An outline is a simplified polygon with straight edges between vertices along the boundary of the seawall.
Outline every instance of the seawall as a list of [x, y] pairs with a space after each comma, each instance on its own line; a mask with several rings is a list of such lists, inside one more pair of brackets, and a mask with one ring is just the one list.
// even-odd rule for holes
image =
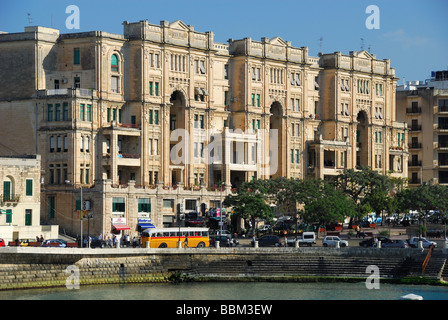
[[[228, 281], [232, 280], [245, 281], [306, 281], [306, 279], [344, 281], [366, 279], [370, 274], [366, 272], [368, 266], [377, 266], [379, 279], [398, 280], [421, 277], [421, 265], [427, 253], [414, 249], [326, 248], [315, 247], [307, 248], [210, 248], [152, 249], [131, 248], [95, 249], [65, 248], [34, 248], [6, 247], [0, 249], [0, 290], [10, 289], [52, 287], [71, 285], [79, 279], [79, 285], [120, 283], [141, 283], [183, 281]], [[433, 281], [439, 279], [445, 266], [446, 256], [440, 251], [435, 252], [422, 278]]]

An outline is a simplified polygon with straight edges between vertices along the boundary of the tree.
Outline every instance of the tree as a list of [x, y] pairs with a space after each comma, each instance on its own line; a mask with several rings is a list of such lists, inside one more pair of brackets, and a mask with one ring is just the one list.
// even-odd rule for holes
[[[378, 214], [389, 207], [390, 207], [390, 194], [394, 185], [390, 179], [387, 176], [381, 175], [377, 172], [367, 167], [361, 167], [360, 170], [346, 169], [340, 175], [336, 176], [333, 180], [335, 187], [350, 197], [357, 206], [357, 213], [356, 217], [359, 221], [362, 215], [370, 210], [374, 211]], [[352, 224], [352, 218], [349, 223]]]
[[270, 205], [268, 203], [268, 192], [267, 194], [268, 183], [261, 180], [256, 179], [252, 181], [243, 183], [237, 190], [236, 195], [228, 195], [224, 200], [223, 204], [228, 207], [233, 207], [234, 215], [247, 221], [251, 221], [253, 232], [255, 232], [255, 227], [256, 219], [271, 220], [273, 218]]
[[303, 217], [306, 222], [317, 222], [321, 225], [336, 223], [343, 220], [347, 217], [352, 217], [358, 212], [355, 203], [342, 192], [334, 187], [334, 185], [322, 180], [310, 180], [307, 184], [309, 188], [308, 191], [308, 197], [304, 198], [305, 208]]

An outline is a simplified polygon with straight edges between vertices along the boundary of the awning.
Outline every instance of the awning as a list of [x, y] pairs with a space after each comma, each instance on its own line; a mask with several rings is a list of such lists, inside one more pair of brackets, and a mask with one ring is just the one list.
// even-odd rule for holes
[[130, 227], [124, 224], [116, 224], [118, 225], [113, 225], [113, 228], [118, 231], [126, 230], [130, 230]]

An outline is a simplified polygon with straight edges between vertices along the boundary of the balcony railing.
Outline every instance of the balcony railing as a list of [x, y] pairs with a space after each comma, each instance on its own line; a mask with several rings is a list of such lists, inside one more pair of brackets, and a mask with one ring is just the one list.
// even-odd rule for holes
[[410, 131], [421, 131], [422, 129], [422, 125], [413, 125], [410, 127]]
[[86, 97], [91, 98], [96, 95], [96, 90], [81, 88], [65, 88], [63, 89], [56, 89], [38, 90], [37, 93], [38, 98], [43, 98], [57, 96], [78, 97]]
[[413, 107], [411, 108], [407, 108], [406, 111], [407, 114], [420, 114], [421, 112], [421, 107]]
[[409, 149], [421, 149], [422, 147], [422, 143], [409, 143], [408, 145]]
[[409, 161], [408, 164], [409, 167], [418, 167], [422, 166], [422, 161], [420, 160], [416, 160], [418, 161]]
[[19, 202], [20, 199], [20, 195], [16, 194], [5, 194], [1, 195], [2, 202], [9, 202], [14, 203]]

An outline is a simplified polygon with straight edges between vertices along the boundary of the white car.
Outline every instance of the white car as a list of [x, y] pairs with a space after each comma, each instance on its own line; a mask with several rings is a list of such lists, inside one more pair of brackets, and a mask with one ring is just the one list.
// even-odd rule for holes
[[325, 247], [331, 246], [335, 247], [338, 242], [340, 247], [344, 247], [348, 246], [348, 242], [339, 238], [338, 236], [327, 236], [323, 239], [322, 244]]
[[437, 247], [437, 243], [432, 241], [427, 240], [426, 238], [420, 237], [412, 237], [408, 242], [411, 247], [416, 248], [418, 247], [418, 242], [421, 241], [424, 248], [428, 248], [432, 245], [434, 245], [434, 247]]

